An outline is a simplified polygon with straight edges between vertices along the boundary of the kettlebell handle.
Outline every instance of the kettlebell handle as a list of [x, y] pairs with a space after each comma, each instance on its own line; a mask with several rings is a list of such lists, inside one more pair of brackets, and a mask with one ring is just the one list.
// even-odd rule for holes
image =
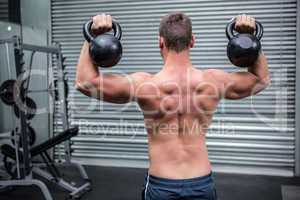
[[[226, 29], [226, 35], [228, 39], [229, 40], [230, 40], [234, 37], [235, 37], [234, 33], [233, 33], [236, 21], [234, 20], [232, 20], [227, 24]], [[262, 24], [258, 21], [255, 21], [256, 25], [255, 36], [259, 41], [262, 38], [263, 34], [263, 28]]]
[[[91, 29], [93, 21], [91, 20], [90, 20], [84, 24], [83, 27], [83, 34], [85, 38], [87, 41], [88, 42], [89, 42], [94, 39], [94, 38], [91, 33]], [[121, 26], [114, 20], [112, 22], [112, 28], [114, 33], [114, 37], [115, 37], [119, 40], [121, 40], [122, 34]]]

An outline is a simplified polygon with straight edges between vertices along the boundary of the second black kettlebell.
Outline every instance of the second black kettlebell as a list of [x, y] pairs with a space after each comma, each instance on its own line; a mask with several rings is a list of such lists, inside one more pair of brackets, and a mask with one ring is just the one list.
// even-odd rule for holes
[[122, 56], [122, 46], [120, 41], [122, 36], [122, 31], [120, 26], [114, 19], [112, 23], [112, 27], [114, 34], [105, 33], [94, 37], [91, 35], [92, 20], [91, 20], [84, 24], [83, 29], [83, 33], [85, 38], [90, 44], [89, 52], [92, 59], [94, 63], [95, 64], [100, 67], [111, 67], [117, 64], [120, 60]]
[[255, 35], [250, 34], [246, 33], [242, 33], [234, 34], [235, 20], [233, 20], [227, 24], [226, 29], [226, 35], [229, 41], [227, 47], [227, 55], [232, 64], [233, 64], [239, 67], [248, 67], [254, 64], [258, 57], [261, 49], [261, 45], [260, 40], [262, 38], [263, 34], [263, 27], [261, 23], [257, 21], [256, 22], [256, 31]]

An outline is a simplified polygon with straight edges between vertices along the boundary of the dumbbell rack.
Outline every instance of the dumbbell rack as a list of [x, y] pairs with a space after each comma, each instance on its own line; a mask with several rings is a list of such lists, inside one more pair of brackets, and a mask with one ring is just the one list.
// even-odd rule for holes
[[[42, 181], [32, 178], [32, 171], [45, 178], [51, 181], [56, 179], [45, 171], [42, 170], [38, 167], [34, 167], [31, 161], [31, 154], [28, 140], [27, 125], [27, 114], [26, 109], [20, 109], [19, 114], [20, 114], [19, 123], [21, 134], [21, 145], [22, 143], [21, 151], [18, 151], [18, 142], [16, 142], [16, 163], [22, 165], [22, 167], [17, 167], [19, 171], [18, 174], [18, 178], [14, 180], [10, 180], [0, 181], [0, 186], [27, 186], [34, 185], [40, 188], [46, 200], [53, 200], [53, 199], [46, 185]], [[64, 78], [63, 65], [63, 58], [60, 45], [58, 43], [54, 46], [39, 46], [22, 43], [19, 37], [15, 36], [4, 40], [0, 40], [0, 44], [7, 43], [13, 43], [14, 47], [14, 53], [16, 73], [17, 77], [21, 76], [24, 72], [23, 68], [24, 62], [23, 60], [24, 50], [34, 52], [41, 52], [49, 54], [55, 54], [57, 61], [57, 77], [58, 97], [60, 105], [60, 111], [62, 119], [63, 131], [69, 130], [69, 126], [67, 114], [67, 106], [66, 102]], [[55, 183], [70, 192], [70, 198], [77, 198], [90, 189], [90, 185], [89, 179], [85, 170], [80, 164], [74, 163], [71, 162], [71, 154], [70, 141], [69, 139], [64, 142], [65, 150], [65, 164], [69, 166], [75, 166], [79, 171], [83, 179], [87, 181], [86, 183], [78, 187], [73, 186], [62, 179]], [[18, 155], [20, 153], [23, 155]]]

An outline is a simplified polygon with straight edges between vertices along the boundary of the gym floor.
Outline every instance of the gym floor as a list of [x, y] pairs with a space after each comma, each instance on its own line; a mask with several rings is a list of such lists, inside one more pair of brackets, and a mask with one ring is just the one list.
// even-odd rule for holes
[[[91, 200], [141, 200], [141, 191], [143, 184], [146, 169], [125, 168], [107, 167], [86, 166], [87, 172], [92, 180], [93, 188], [90, 192], [83, 196], [82, 199]], [[281, 185], [287, 185], [300, 186], [300, 178], [288, 178], [282, 177], [260, 176], [233, 174], [225, 174], [217, 173], [214, 175], [219, 199], [220, 200], [287, 200], [282, 198], [281, 189]], [[37, 188], [28, 188], [20, 187], [0, 194], [0, 200], [22, 200], [26, 199], [31, 200], [41, 200], [42, 196]], [[48, 184], [51, 192], [55, 200], [63, 200], [68, 196], [67, 193], [52, 185]], [[66, 177], [74, 178], [76, 181], [77, 171], [69, 169], [68, 170], [64, 170]]]

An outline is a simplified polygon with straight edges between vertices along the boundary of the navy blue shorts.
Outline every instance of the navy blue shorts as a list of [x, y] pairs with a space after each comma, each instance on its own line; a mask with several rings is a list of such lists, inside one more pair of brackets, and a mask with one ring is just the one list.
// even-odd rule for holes
[[142, 199], [145, 200], [217, 200], [217, 196], [216, 191], [212, 177], [212, 173], [206, 176], [188, 179], [169, 179], [156, 177], [151, 175], [147, 175], [145, 179], [144, 190], [143, 188]]

